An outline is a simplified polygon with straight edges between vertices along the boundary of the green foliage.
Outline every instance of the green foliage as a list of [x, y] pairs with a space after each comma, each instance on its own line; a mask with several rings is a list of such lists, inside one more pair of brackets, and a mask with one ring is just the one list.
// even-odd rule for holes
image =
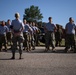
[[38, 21], [42, 20], [43, 16], [42, 17], [42, 13], [40, 13], [40, 8], [39, 10], [38, 6], [36, 6], [32, 5], [32, 6], [29, 7], [31, 8], [26, 8], [23, 16], [23, 19], [26, 19], [28, 21], [34, 21], [38, 22]]

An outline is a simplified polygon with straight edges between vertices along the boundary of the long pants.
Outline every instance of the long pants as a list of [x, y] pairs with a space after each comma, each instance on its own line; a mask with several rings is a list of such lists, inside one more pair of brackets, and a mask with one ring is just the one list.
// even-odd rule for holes
[[37, 32], [35, 35], [34, 33], [35, 45], [38, 46], [39, 42], [39, 38], [38, 40], [39, 36], [39, 34]]
[[31, 37], [31, 44], [32, 48], [35, 48], [35, 41], [34, 34], [32, 34]]
[[2, 47], [3, 44], [6, 50], [7, 48], [7, 46], [6, 41], [7, 43], [6, 35], [2, 34], [4, 35], [0, 34], [0, 51]]
[[55, 48], [55, 37], [54, 32], [48, 31], [49, 32], [45, 33], [45, 47], [48, 49], [51, 43], [52, 48]]
[[66, 34], [65, 43], [66, 49], [69, 49], [71, 47], [76, 48], [76, 44], [75, 41], [76, 43], [75, 39], [76, 41], [75, 36], [74, 34]]
[[12, 46], [12, 53], [15, 53], [17, 46], [17, 42], [19, 46], [19, 54], [22, 54], [23, 46], [23, 37], [21, 36], [14, 37], [13, 35], [12, 41], [13, 45]]
[[23, 32], [23, 33], [24, 40], [23, 45], [25, 48], [26, 46], [29, 51], [31, 48], [31, 35], [27, 32]]
[[12, 33], [10, 32], [9, 31], [6, 35], [7, 39], [7, 44], [9, 41], [11, 46], [12, 40]]

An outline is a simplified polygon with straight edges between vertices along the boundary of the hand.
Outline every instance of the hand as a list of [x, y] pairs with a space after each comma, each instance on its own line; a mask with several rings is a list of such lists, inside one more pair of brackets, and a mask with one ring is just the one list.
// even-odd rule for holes
[[19, 33], [14, 33], [15, 38], [16, 36], [20, 36], [21, 32], [17, 32]]

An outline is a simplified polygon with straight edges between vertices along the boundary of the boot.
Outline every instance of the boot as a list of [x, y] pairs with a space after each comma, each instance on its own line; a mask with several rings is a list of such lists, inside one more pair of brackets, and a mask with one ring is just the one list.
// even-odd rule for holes
[[12, 58], [10, 59], [15, 59], [15, 53], [12, 53]]
[[1, 49], [0, 47], [0, 51], [1, 53]]
[[7, 52], [7, 45], [5, 43], [5, 47], [4, 51]]
[[19, 59], [22, 59], [22, 54], [20, 53]]
[[64, 53], [67, 53], [68, 49], [66, 47], [64, 50]]
[[76, 53], [76, 48], [74, 48], [74, 53]]

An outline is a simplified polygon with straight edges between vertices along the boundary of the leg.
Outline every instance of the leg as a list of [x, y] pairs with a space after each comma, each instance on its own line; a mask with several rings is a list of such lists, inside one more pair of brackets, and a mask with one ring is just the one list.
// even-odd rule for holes
[[22, 57], [22, 53], [23, 47], [23, 37], [21, 36], [20, 35], [17, 39], [19, 46], [19, 59], [23, 58]]
[[25, 51], [27, 47], [27, 37], [26, 32], [23, 33], [24, 39], [23, 45], [24, 49]]
[[23, 47], [23, 43], [19, 42], [19, 59], [23, 58], [22, 57], [22, 52], [23, 48], [21, 47]]
[[4, 40], [3, 41], [5, 49], [6, 52], [7, 50], [7, 40], [5, 35], [3, 38]]
[[2, 48], [2, 43], [0, 41], [0, 53]]
[[31, 36], [32, 35], [28, 34], [27, 44], [28, 46], [28, 48], [31, 52]]
[[65, 51], [64, 52], [66, 53], [70, 47], [70, 41], [69, 43], [70, 39], [70, 35], [67, 34], [65, 40]]
[[50, 36], [51, 36], [50, 40], [51, 38], [51, 42], [52, 50], [56, 49], [55, 48], [55, 36], [53, 32], [52, 32]]
[[1, 52], [3, 40], [2, 39], [2, 35], [0, 35], [0, 52]]
[[12, 58], [10, 59], [15, 59], [15, 53], [17, 46], [17, 39], [18, 38], [14, 37], [12, 39], [13, 46], [12, 44]]
[[35, 40], [34, 35], [31, 36], [31, 40], [32, 50], [36, 49], [35, 48]]
[[50, 33], [46, 33], [45, 36], [45, 43], [46, 51], [50, 50], [49, 49], [50, 43]]
[[75, 54], [76, 52], [76, 41], [75, 37], [76, 37], [75, 35], [72, 35], [71, 38], [72, 39], [71, 44], [72, 48], [74, 51]]

